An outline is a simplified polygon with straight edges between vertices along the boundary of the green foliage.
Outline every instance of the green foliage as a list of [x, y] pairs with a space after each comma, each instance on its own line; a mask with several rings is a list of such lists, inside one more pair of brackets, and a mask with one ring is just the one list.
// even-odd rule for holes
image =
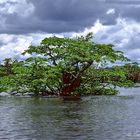
[[[122, 52], [114, 50], [114, 46], [111, 44], [98, 44], [92, 41], [92, 37], [93, 37], [92, 33], [88, 33], [84, 38], [84, 36], [73, 38], [65, 38], [51, 37], [43, 39], [39, 46], [29, 46], [29, 48], [23, 52], [23, 55], [27, 53], [32, 56], [23, 61], [18, 62], [17, 60], [12, 62], [7, 59], [5, 64], [10, 67], [10, 73], [6, 73], [9, 75], [0, 78], [1, 86], [1, 91], [6, 90], [10, 88], [13, 90], [20, 92], [32, 92], [36, 95], [40, 94], [45, 93], [61, 94], [67, 88], [71, 88], [72, 84], [80, 79], [80, 85], [75, 86], [71, 92], [73, 94], [105, 94], [107, 95], [112, 94], [116, 94], [117, 92], [113, 87], [120, 86], [130, 86], [132, 83], [126, 79], [126, 73], [125, 68], [118, 67], [114, 67], [110, 69], [103, 68], [109, 63], [113, 63], [117, 61], [128, 61], [128, 59], [124, 56]], [[64, 74], [69, 74], [72, 80], [68, 82], [64, 82]], [[0, 75], [4, 75], [5, 70], [0, 66]], [[8, 87], [4, 86], [8, 84]]]
[[91, 93], [98, 95], [108, 95], [117, 94], [118, 92], [116, 89], [116, 87], [123, 87], [128, 88], [134, 86], [134, 83], [130, 80], [127, 79], [127, 73], [126, 69], [122, 66], [114, 66], [116, 67], [106, 68], [101, 68], [97, 69], [93, 67], [90, 67], [87, 71], [82, 78], [82, 84], [78, 91], [79, 92], [85, 94], [93, 94]]
[[15, 85], [13, 79], [14, 77], [11, 75], [7, 76], [0, 77], [0, 92], [8, 91], [12, 91], [12, 87], [16, 86]]
[[125, 68], [127, 72], [126, 77], [127, 75], [127, 79], [131, 80], [135, 83], [140, 83], [140, 68], [138, 64], [136, 63], [131, 63], [124, 65], [124, 69]]

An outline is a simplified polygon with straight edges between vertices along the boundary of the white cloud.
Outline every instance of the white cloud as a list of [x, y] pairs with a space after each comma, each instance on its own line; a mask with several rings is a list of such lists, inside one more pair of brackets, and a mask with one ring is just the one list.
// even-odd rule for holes
[[0, 41], [1, 45], [0, 50], [0, 60], [1, 60], [7, 57], [9, 58], [10, 57], [15, 57], [19, 56], [21, 52], [22, 52], [26, 49], [27, 49], [30, 44], [31, 44], [32, 38], [33, 37], [28, 36], [16, 35], [0, 34]]
[[[73, 37], [83, 35], [85, 35], [90, 32], [93, 32], [94, 36], [93, 41], [97, 42], [98, 43], [111, 43], [115, 45], [116, 46], [115, 49], [119, 50], [124, 52], [124, 54], [134, 61], [140, 62], [140, 45], [139, 47], [140, 41], [140, 37], [139, 39], [140, 33], [140, 24], [134, 21], [126, 19], [120, 18], [118, 18], [115, 25], [109, 25], [111, 26], [103, 25], [98, 19], [97, 21], [93, 26], [89, 28], [85, 28], [85, 30], [78, 33], [75, 32], [62, 34], [55, 34], [56, 36], [60, 37], [69, 36]], [[30, 44], [37, 45], [41, 42], [42, 39], [46, 37], [50, 37], [54, 35], [54, 34], [36, 33], [32, 34], [22, 35], [15, 35], [1, 34], [0, 37], [0, 60], [5, 58], [6, 57], [14, 57], [18, 56], [26, 49], [27, 49]]]
[[[0, 13], [3, 14], [1, 13], [6, 14], [11, 14], [15, 13], [20, 16], [25, 17], [26, 17], [32, 14], [33, 13], [35, 8], [34, 8], [33, 4], [29, 3], [28, 4], [26, 0], [8, 0], [4, 1], [4, 0], [0, 2], [1, 4], [5, 3], [5, 6], [0, 8]], [[8, 3], [10, 2], [15, 2], [14, 4]]]
[[106, 13], [107, 15], [111, 14], [115, 14], [115, 9], [109, 9]]
[[92, 32], [94, 35], [103, 30], [105, 29], [103, 28], [107, 28], [101, 24], [100, 20], [97, 20], [93, 26], [89, 28], [85, 28], [85, 30], [77, 33], [75, 32], [71, 33], [71, 37], [74, 37], [83, 35], [84, 36], [90, 32]]
[[[51, 37], [55, 35], [51, 34], [37, 33], [36, 33], [32, 34], [24, 35], [14, 35], [4, 34], [0, 34], [0, 61], [4, 59], [5, 58], [25, 58], [20, 54], [26, 50], [31, 44], [34, 45], [39, 45], [42, 39], [44, 39], [46, 37]], [[56, 34], [57, 37], [64, 37], [64, 36], [60, 34]]]
[[86, 28], [83, 32], [77, 33], [73, 33], [72, 36], [76, 36], [85, 35], [89, 32], [93, 32], [94, 36], [93, 40], [98, 43], [110, 43], [115, 45], [115, 49], [119, 50], [124, 52], [125, 55], [133, 61], [135, 61], [140, 62], [140, 45], [139, 47], [140, 41], [140, 37], [139, 39], [140, 33], [140, 25], [138, 22], [128, 19], [130, 20], [119, 17], [116, 21], [116, 24], [114, 25], [109, 25], [111, 26], [104, 25], [98, 20], [92, 27], [88, 28]]

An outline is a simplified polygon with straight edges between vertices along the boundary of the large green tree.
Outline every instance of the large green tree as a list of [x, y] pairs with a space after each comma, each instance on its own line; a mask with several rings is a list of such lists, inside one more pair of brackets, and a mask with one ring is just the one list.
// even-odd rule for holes
[[[50, 92], [62, 95], [62, 96], [72, 94], [76, 94], [76, 93], [80, 94], [81, 90], [85, 88], [83, 84], [87, 79], [86, 79], [85, 75], [91, 76], [91, 74], [94, 71], [98, 73], [99, 69], [109, 63], [113, 63], [119, 60], [120, 61], [127, 61], [128, 59], [124, 56], [122, 52], [114, 50], [114, 46], [111, 44], [98, 44], [92, 41], [93, 35], [92, 37], [92, 33], [88, 33], [84, 38], [84, 36], [73, 38], [59, 38], [55, 36], [43, 39], [40, 45], [38, 46], [29, 46], [29, 47], [23, 54], [27, 53], [35, 57], [31, 57], [30, 59], [25, 60], [26, 68], [29, 69], [33, 69], [27, 74], [26, 75], [26, 79], [30, 78], [30, 86], [35, 90], [31, 90], [37, 94], [38, 93], [45, 92], [50, 93]], [[93, 82], [91, 89], [95, 88], [96, 84], [94, 86], [94, 83], [95, 79], [90, 81], [90, 85]], [[86, 83], [85, 86], [89, 86], [89, 83]], [[42, 76], [37, 76], [40, 72]], [[93, 67], [92, 68], [91, 72], [89, 72], [91, 67]], [[100, 78], [99, 83], [101, 83]], [[99, 85], [98, 83], [98, 87], [100, 87]]]
[[130, 85], [131, 82], [126, 79], [125, 69], [117, 67], [115, 67], [108, 69], [104, 67], [109, 64], [114, 63], [117, 61], [126, 61], [128, 60], [121, 51], [115, 51], [113, 44], [98, 44], [92, 41], [93, 37], [92, 33], [90, 33], [85, 36], [78, 37], [72, 38], [59, 38], [55, 36], [43, 39], [39, 46], [34, 46], [30, 45], [28, 49], [24, 51], [22, 55], [25, 55], [26, 53], [30, 54], [30, 57], [23, 61], [19, 61], [17, 60], [10, 64], [10, 59], [6, 59], [5, 64], [5, 68], [6, 75], [0, 78], [1, 88], [6, 90], [6, 84], [8, 88], [10, 87], [13, 91], [22, 92], [31, 92], [37, 95], [43, 94], [48, 95], [58, 95], [65, 96], [73, 94], [81, 94], [79, 95], [86, 94], [115, 94], [117, 90], [114, 90], [114, 87], [119, 86]]

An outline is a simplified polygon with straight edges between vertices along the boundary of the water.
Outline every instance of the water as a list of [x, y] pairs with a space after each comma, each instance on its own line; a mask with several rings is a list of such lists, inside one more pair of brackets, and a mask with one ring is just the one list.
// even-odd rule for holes
[[64, 101], [58, 98], [49, 99], [45, 98], [34, 99], [36, 98], [12, 97], [0, 97], [0, 140], [62, 140], [140, 140], [140, 87], [135, 89], [121, 89], [121, 94], [117, 96], [96, 96], [86, 97], [79, 101]]

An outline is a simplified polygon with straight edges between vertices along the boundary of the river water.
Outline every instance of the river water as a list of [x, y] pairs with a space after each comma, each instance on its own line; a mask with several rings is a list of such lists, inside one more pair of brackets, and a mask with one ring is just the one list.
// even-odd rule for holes
[[140, 140], [140, 88], [133, 89], [120, 89], [121, 93], [116, 96], [97, 96], [85, 97], [80, 101], [64, 101], [58, 98], [39, 98], [11, 97], [0, 97], [0, 140], [62, 140]]

